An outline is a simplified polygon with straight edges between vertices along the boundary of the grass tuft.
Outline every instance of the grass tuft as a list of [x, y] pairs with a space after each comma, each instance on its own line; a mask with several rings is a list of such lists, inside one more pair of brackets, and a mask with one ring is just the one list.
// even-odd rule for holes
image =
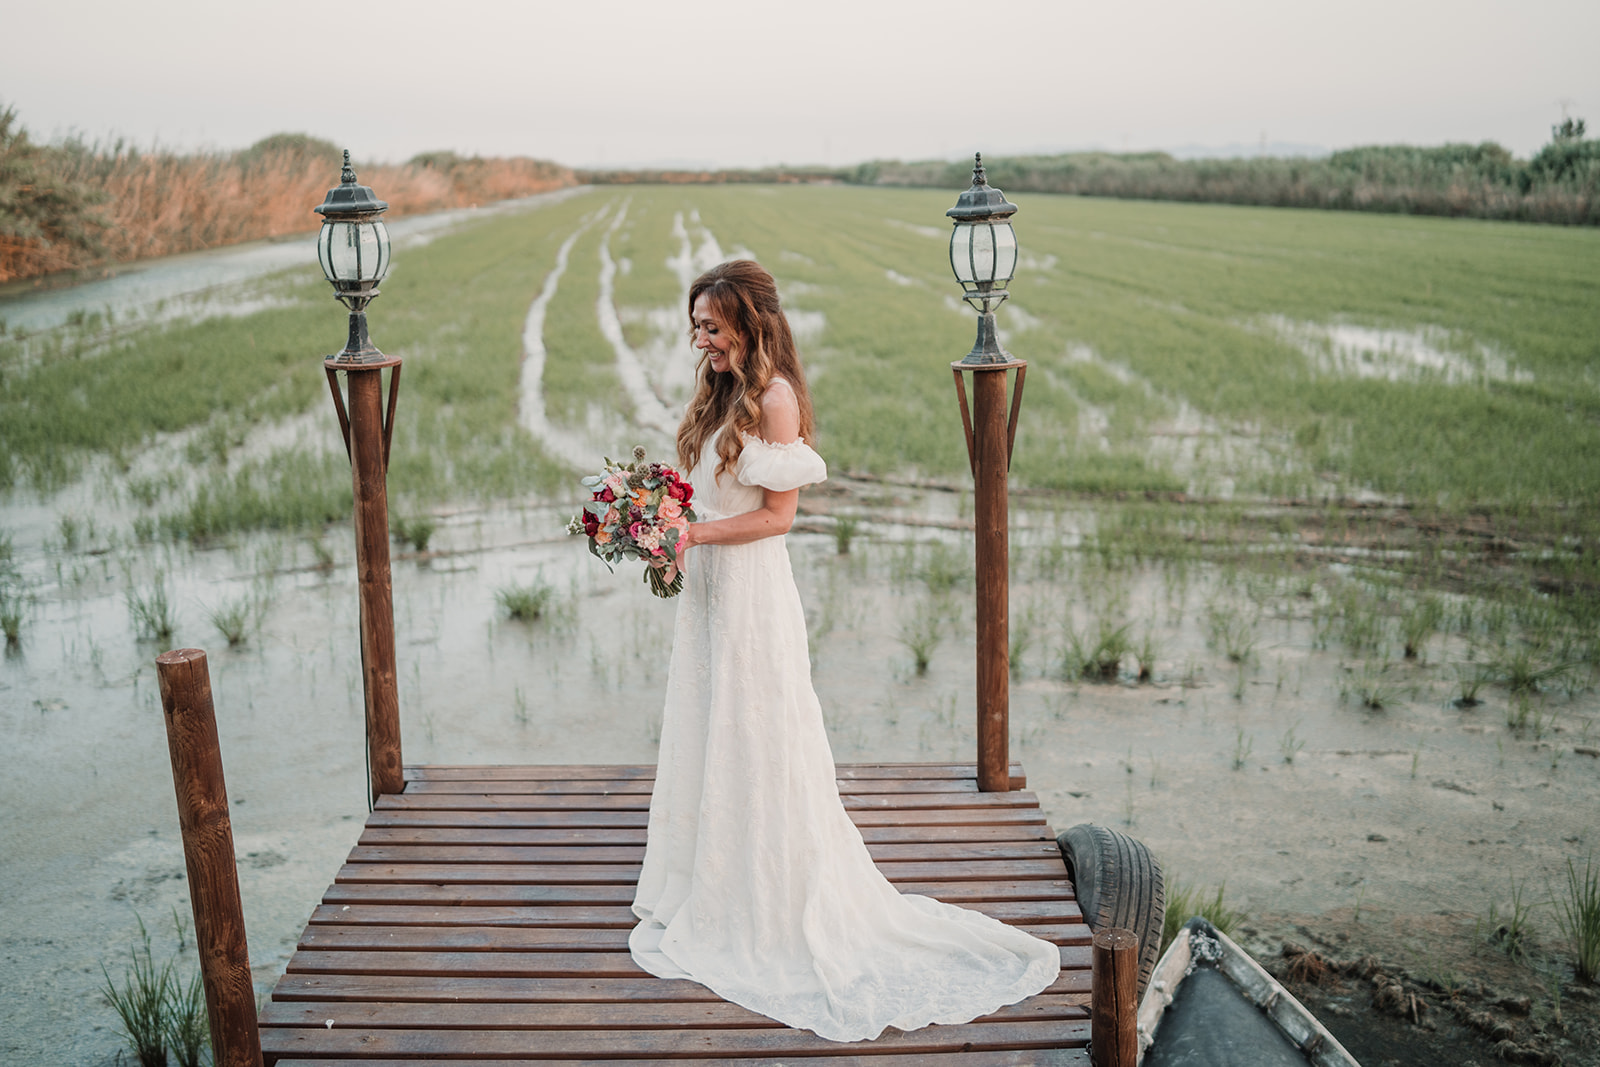
[[1574, 954], [1575, 973], [1580, 980], [1593, 984], [1600, 978], [1600, 869], [1596, 868], [1591, 852], [1581, 876], [1572, 857], [1567, 858], [1567, 881], [1565, 897], [1557, 898], [1553, 892], [1557, 922], [1562, 932], [1568, 939]]
[[259, 599], [250, 594], [225, 601], [214, 608], [207, 609], [207, 616], [220, 633], [224, 636], [230, 646], [237, 646], [246, 642], [251, 632], [259, 626], [263, 606]]
[[926, 675], [934, 651], [948, 629], [948, 608], [933, 597], [927, 602], [916, 607], [901, 619], [897, 640], [912, 653], [915, 674], [920, 677]]
[[1188, 885], [1174, 879], [1168, 886], [1160, 952], [1164, 953], [1186, 921], [1196, 916], [1204, 918], [1221, 932], [1230, 935], [1244, 918], [1244, 913], [1228, 907], [1225, 902], [1225, 883], [1219, 885], [1214, 895], [1208, 899], [1199, 887]]
[[832, 529], [837, 555], [846, 555], [850, 553], [852, 542], [858, 530], [860, 520], [854, 516], [836, 516]]
[[3, 630], [7, 647], [19, 646], [23, 619], [24, 603], [22, 596], [7, 588], [0, 588], [0, 630]]
[[128, 606], [137, 630], [142, 637], [164, 643], [170, 642], [175, 628], [175, 612], [168, 593], [164, 573], [157, 571], [154, 577], [152, 585], [147, 588], [137, 588], [130, 585], [125, 594]]
[[167, 1030], [168, 1045], [182, 1067], [200, 1067], [204, 1052], [211, 1047], [208, 1012], [201, 973], [196, 971], [182, 988], [175, 978], [172, 984], [168, 1007]]
[[141, 1067], [166, 1067], [169, 1032], [168, 1012], [175, 980], [171, 961], [158, 968], [153, 961], [150, 936], [141, 919], [139, 925], [141, 944], [131, 948], [131, 962], [120, 985], [114, 982], [103, 964], [101, 968], [104, 979], [103, 993], [118, 1015], [124, 1034], [132, 1046]]
[[437, 529], [437, 521], [432, 515], [419, 514], [408, 517], [397, 515], [392, 519], [391, 534], [394, 540], [403, 544], [409, 544], [417, 553], [426, 552], [432, 537]]
[[536, 621], [547, 616], [554, 605], [555, 587], [539, 576], [531, 583], [524, 585], [509, 585], [501, 587], [496, 594], [496, 600], [507, 612], [511, 619], [523, 621]]

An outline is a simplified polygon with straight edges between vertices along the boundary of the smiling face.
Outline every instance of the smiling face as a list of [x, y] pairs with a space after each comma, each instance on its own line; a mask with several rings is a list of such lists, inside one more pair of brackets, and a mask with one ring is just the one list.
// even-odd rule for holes
[[723, 373], [729, 371], [736, 339], [732, 331], [713, 308], [708, 293], [702, 292], [696, 299], [691, 316], [694, 346], [706, 355], [714, 372]]

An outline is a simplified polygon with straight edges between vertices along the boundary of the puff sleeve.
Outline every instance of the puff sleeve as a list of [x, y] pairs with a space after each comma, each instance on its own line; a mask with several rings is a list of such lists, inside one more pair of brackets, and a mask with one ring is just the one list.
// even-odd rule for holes
[[802, 438], [790, 443], [774, 444], [748, 434], [741, 434], [743, 447], [735, 466], [735, 477], [741, 484], [779, 491], [785, 491], [824, 481], [827, 475], [825, 462]]

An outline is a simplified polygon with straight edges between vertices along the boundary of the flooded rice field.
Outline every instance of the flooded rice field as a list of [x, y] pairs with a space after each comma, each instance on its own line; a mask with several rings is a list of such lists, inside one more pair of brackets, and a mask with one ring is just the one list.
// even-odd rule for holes
[[[1081, 547], [1098, 520], [1091, 509], [1019, 508], [1014, 518], [1012, 747], [1056, 828], [1096, 820], [1142, 837], [1185, 886], [1225, 887], [1229, 903], [1247, 914], [1482, 915], [1508, 899], [1512, 879], [1537, 887], [1593, 844], [1600, 775], [1594, 692], [1580, 685], [1533, 700], [1488, 683], [1475, 706], [1457, 706], [1466, 647], [1458, 635], [1429, 633], [1417, 659], [1353, 657], [1331, 628], [1328, 604], [1359, 576], [1332, 568], [1238, 567], [1196, 562], [1108, 566]], [[111, 1063], [122, 1042], [102, 995], [102, 962], [119, 977], [143, 921], [161, 955], [180, 946], [172, 921], [189, 908], [153, 659], [166, 646], [208, 648], [257, 986], [265, 992], [281, 972], [307, 916], [356, 838], [367, 809], [352, 542], [343, 526], [314, 537], [259, 534], [214, 547], [111, 547], [86, 528], [69, 548], [58, 527], [22, 522], [13, 551], [37, 590], [21, 638], [0, 663], [0, 712], [9, 756], [0, 796], [0, 849], [4, 849], [1, 996], [10, 1007], [0, 1060]], [[394, 586], [404, 751], [407, 762], [653, 762], [675, 605], [653, 599], [634, 573], [611, 574], [562, 530], [572, 505], [552, 503], [513, 509], [440, 511], [425, 553], [396, 547]], [[974, 744], [971, 542], [963, 493], [839, 481], [807, 491], [790, 548], [810, 624], [815, 681], [838, 761], [972, 759]], [[502, 593], [530, 593], [540, 617], [509, 618]], [[159, 589], [174, 627], [157, 641], [150, 622]], [[220, 630], [234, 607], [243, 639], [231, 647]], [[858, 523], [843, 555], [841, 517]]]
[[[1244, 945], [1265, 958], [1294, 937], [1424, 975], [1472, 974], [1489, 954], [1557, 1015], [1569, 958], [1551, 905], [1571, 862], [1594, 854], [1600, 805], [1600, 715], [1592, 629], [1547, 590], [1586, 589], [1583, 566], [1540, 573], [1538, 562], [1587, 560], [1587, 533], [1507, 534], [1463, 510], [1428, 532], [1395, 485], [1337, 473], [1341, 443], [1377, 440], [1375, 425], [1272, 427], [1188, 400], [1213, 391], [1104, 334], [1084, 341], [1063, 308], [1099, 307], [1118, 330], [1151, 314], [1065, 285], [1068, 245], [1026, 263], [1038, 275], [1003, 326], [1036, 352], [1013, 504], [1011, 747], [1056, 829], [1091, 820], [1143, 838], [1178, 887], [1241, 912]], [[395, 279], [385, 326], [410, 365], [391, 489], [400, 706], [407, 762], [653, 762], [675, 605], [650, 598], [637, 573], [611, 574], [563, 531], [577, 501], [546, 488], [636, 440], [664, 455], [689, 380], [680, 309], [694, 274], [759, 240], [832, 407], [823, 455], [858, 474], [806, 490], [789, 547], [809, 620], [814, 682], [839, 762], [972, 760], [974, 743], [971, 495], [930, 481], [873, 478], [869, 472], [905, 468], [904, 438], [923, 429], [917, 405], [865, 407], [840, 370], [885, 334], [966, 310], [909, 267], [926, 249], [900, 248], [881, 263], [840, 255], [848, 285], [818, 269], [829, 248], [789, 218], [766, 234], [769, 192], [637, 191], [506, 217], [504, 234], [457, 226], [486, 212], [460, 212], [394, 224], [398, 247], [432, 246]], [[184, 869], [153, 659], [170, 646], [208, 649], [257, 987], [264, 993], [281, 973], [308, 915], [356, 839], [367, 810], [353, 540], [328, 484], [348, 485], [334, 421], [314, 369], [306, 401], [164, 423], [56, 469], [39, 442], [29, 462], [54, 474], [8, 490], [0, 523], [0, 620], [18, 635], [0, 657], [0, 722], [7, 759], [0, 782], [0, 995], [7, 1007], [0, 1063], [125, 1063], [125, 1045], [103, 995], [147, 930], [154, 959], [195, 970]], [[308, 306], [311, 255], [292, 241], [177, 258], [74, 289], [0, 296], [24, 368], [40, 353], [92, 369], [105, 339], [172, 321]], [[1446, 407], [1493, 385], [1534, 381], [1528, 354], [1442, 327], [1358, 324], [1343, 309], [1306, 319], [1218, 310], [1233, 348], [1268, 337], [1325, 383], [1406, 389]], [[471, 310], [438, 263], [512, 262], [494, 304]], [[190, 514], [201, 496], [248, 504], [257, 490], [286, 498], [281, 511], [232, 524]], [[881, 216], [909, 206], [871, 199], [859, 221], [883, 240], [943, 240], [943, 231]], [[1408, 468], [1432, 469], [1485, 434], [1396, 450]], [[525, 460], [532, 442], [557, 477], [502, 484], [485, 471]], [[514, 387], [516, 405], [468, 407], [457, 377]], [[1038, 432], [1085, 480], [1040, 480]], [[1494, 932], [1515, 914], [1531, 956], [1516, 959]], [[913, 381], [916, 337], [886, 346]], [[1532, 466], [1562, 470], [1582, 431]], [[501, 430], [457, 440], [446, 430], [499, 419]], [[1264, 274], [1250, 282], [1251, 300], [1283, 302]], [[1162, 476], [1132, 483], [1088, 476], [1147, 469]], [[1307, 483], [1292, 509], [1269, 487]], [[842, 294], [873, 291], [869, 320]], [[51, 410], [72, 413], [86, 373]], [[1447, 482], [1466, 499], [1492, 482]], [[584, 190], [566, 190], [521, 205], [555, 204]], [[1191, 347], [1190, 307], [1173, 306]], [[1408, 1063], [1458, 1062], [1432, 1051]], [[474, 475], [458, 461], [494, 459]]]

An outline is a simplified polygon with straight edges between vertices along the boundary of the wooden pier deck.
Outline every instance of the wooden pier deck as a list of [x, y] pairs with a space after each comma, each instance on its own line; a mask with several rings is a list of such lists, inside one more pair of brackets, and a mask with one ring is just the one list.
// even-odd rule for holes
[[644, 847], [654, 766], [407, 767], [405, 792], [380, 797], [356, 846], [317, 908], [259, 1021], [265, 1063], [303, 1067], [360, 1061], [371, 1067], [453, 1059], [487, 1067], [532, 1061], [561, 1065], [670, 1060], [708, 1064], [800, 1062], [815, 1064], [1088, 1065], [1092, 947], [1050, 827], [1015, 763], [1011, 793], [979, 793], [973, 764], [840, 764], [840, 795], [884, 874], [900, 889], [974, 908], [1061, 946], [1059, 979], [1042, 994], [968, 1024], [888, 1032], [874, 1042], [831, 1043], [721, 1000], [696, 982], [657, 979], [638, 968], [627, 953], [630, 908]]

